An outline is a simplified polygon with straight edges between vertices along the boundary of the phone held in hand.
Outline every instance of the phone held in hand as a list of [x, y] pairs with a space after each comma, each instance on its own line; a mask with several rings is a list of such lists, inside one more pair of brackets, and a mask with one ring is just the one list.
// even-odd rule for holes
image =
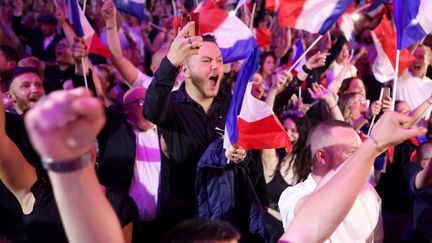
[[199, 13], [195, 12], [191, 13], [183, 13], [181, 17], [181, 28], [182, 28], [187, 24], [190, 22], [194, 21], [194, 26], [190, 29], [187, 35], [188, 37], [201, 35], [200, 34], [200, 18]]

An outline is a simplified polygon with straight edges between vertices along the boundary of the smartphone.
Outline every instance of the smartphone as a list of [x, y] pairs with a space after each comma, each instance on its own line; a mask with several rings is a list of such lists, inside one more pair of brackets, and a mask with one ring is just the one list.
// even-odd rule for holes
[[189, 30], [188, 37], [192, 36], [196, 36], [200, 35], [200, 18], [199, 13], [195, 12], [191, 13], [183, 13], [181, 17], [181, 28], [182, 28], [187, 24], [192, 21], [194, 22], [194, 26]]

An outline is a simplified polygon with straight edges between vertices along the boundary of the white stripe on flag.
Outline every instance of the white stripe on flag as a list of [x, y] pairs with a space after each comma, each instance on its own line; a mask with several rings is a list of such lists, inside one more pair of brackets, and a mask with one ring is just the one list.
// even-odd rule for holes
[[272, 115], [273, 114], [271, 109], [269, 109], [268, 105], [264, 102], [253, 97], [251, 93], [252, 87], [252, 83], [254, 82], [249, 82], [247, 85], [244, 97], [243, 99], [242, 108], [239, 115], [241, 118], [248, 122], [254, 122], [265, 118]]
[[319, 32], [322, 27], [323, 23], [330, 17], [334, 10], [339, 0], [306, 0], [303, 6], [303, 10], [297, 20], [295, 28], [298, 29], [302, 29], [310, 32], [315, 33]]
[[421, 0], [420, 2], [418, 15], [417, 15], [416, 19], [417, 19], [421, 26], [427, 34], [428, 34], [432, 33], [432, 4], [431, 0]]
[[241, 20], [236, 17], [227, 17], [221, 24], [219, 27], [214, 30], [214, 34], [218, 44], [220, 48], [229, 48], [233, 46], [238, 41], [242, 40], [246, 40], [253, 37], [252, 33], [244, 24]]

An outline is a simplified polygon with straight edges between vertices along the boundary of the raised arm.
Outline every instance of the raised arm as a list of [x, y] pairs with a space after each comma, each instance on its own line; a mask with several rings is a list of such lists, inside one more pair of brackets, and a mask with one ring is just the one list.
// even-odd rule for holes
[[2, 99], [0, 99], [0, 179], [19, 201], [24, 213], [31, 213], [35, 199], [32, 195], [30, 190], [36, 179], [36, 171], [26, 160], [17, 147], [7, 135], [5, 129], [5, 112]]
[[118, 243], [124, 241], [119, 222], [111, 206], [101, 190], [93, 167], [90, 162], [89, 150], [105, 121], [104, 111], [100, 99], [92, 97], [83, 87], [75, 90], [53, 92], [28, 112], [25, 118], [26, 127], [34, 147], [44, 160], [45, 164], [49, 166], [48, 174], [50, 178], [55, 198], [66, 233], [70, 242], [109, 242]]
[[111, 52], [112, 56], [112, 60], [114, 65], [129, 85], [134, 85], [138, 75], [138, 71], [131, 61], [125, 58], [122, 51], [119, 38], [116, 19], [116, 8], [114, 4], [111, 0], [109, 0], [103, 3], [102, 10], [102, 14], [104, 18], [105, 22], [108, 47]]
[[312, 83], [312, 89], [309, 88], [308, 91], [313, 99], [317, 100], [321, 100], [325, 102], [331, 115], [332, 119], [344, 121], [344, 119], [342, 114], [338, 106], [337, 100], [335, 95], [327, 89], [321, 85], [316, 83]]
[[426, 130], [422, 128], [415, 128], [407, 129], [403, 128], [405, 124], [411, 121], [411, 117], [396, 113], [390, 112], [386, 112], [381, 118], [374, 127], [370, 138], [359, 147], [340, 167], [336, 173], [325, 176], [320, 182], [317, 189], [303, 200], [297, 211], [293, 221], [282, 237], [279, 242], [322, 242], [330, 236], [344, 218], [351, 208], [357, 196], [367, 179], [375, 158], [377, 156], [389, 146], [397, 144], [411, 137], [424, 134]]
[[170, 122], [170, 119], [173, 113], [169, 104], [170, 95], [175, 83], [175, 80], [181, 66], [189, 57], [198, 53], [198, 48], [191, 48], [191, 46], [196, 47], [201, 46], [202, 41], [202, 37], [198, 36], [193, 36], [185, 39], [187, 32], [194, 25], [191, 21], [181, 30], [173, 42], [168, 52], [167, 57], [163, 59], [160, 66], [156, 72], [153, 80], [147, 90], [144, 106], [144, 116], [153, 123], [161, 126], [165, 123]]

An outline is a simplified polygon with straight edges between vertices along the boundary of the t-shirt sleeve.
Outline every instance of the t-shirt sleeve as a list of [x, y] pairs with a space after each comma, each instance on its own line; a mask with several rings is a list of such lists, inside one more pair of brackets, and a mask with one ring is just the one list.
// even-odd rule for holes
[[282, 193], [278, 204], [282, 218], [284, 230], [286, 230], [291, 223], [294, 218], [294, 214], [295, 210], [297, 204], [301, 199], [309, 194], [310, 193], [305, 190], [299, 190], [298, 186], [294, 187], [289, 187], [282, 192], [284, 193]]
[[134, 85], [127, 85], [130, 87], [143, 87], [147, 89], [150, 84], [152, 80], [152, 78], [151, 77], [147, 75], [142, 72], [137, 68], [137, 75], [136, 79], [133, 84]]

